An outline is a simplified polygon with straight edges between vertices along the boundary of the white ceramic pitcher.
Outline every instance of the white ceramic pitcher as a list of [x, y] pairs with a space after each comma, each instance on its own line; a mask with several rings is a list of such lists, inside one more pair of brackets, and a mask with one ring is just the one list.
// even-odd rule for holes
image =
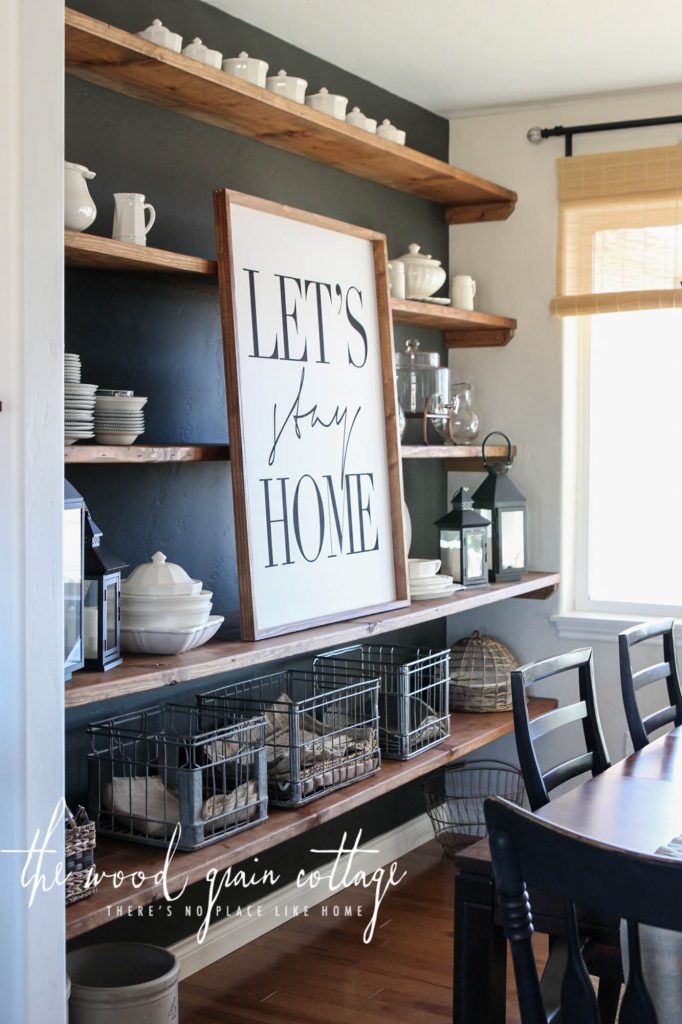
[[[146, 236], [155, 221], [155, 211], [152, 205], [145, 202], [144, 194], [128, 193], [114, 193], [115, 207], [112, 235], [114, 239], [146, 246]], [[145, 224], [145, 213], [148, 209], [149, 217]]]
[[95, 178], [95, 173], [89, 170], [85, 166], [67, 161], [65, 165], [64, 184], [65, 191], [64, 206], [65, 227], [70, 230], [83, 231], [94, 222], [96, 215], [96, 207], [88, 191], [87, 182]]

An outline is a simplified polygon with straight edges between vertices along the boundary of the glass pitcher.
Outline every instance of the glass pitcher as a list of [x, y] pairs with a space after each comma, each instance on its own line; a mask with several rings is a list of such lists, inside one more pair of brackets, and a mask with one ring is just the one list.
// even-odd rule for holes
[[479, 418], [472, 405], [472, 388], [470, 383], [460, 382], [452, 385], [450, 396], [449, 433], [451, 441], [455, 444], [471, 444], [479, 434]]

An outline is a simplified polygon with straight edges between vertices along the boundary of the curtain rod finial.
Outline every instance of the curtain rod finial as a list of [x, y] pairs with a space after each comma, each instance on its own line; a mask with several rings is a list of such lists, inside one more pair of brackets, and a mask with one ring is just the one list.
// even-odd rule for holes
[[537, 145], [543, 141], [543, 135], [541, 127], [534, 127], [529, 129], [527, 133], [527, 137], [528, 141], [532, 143]]

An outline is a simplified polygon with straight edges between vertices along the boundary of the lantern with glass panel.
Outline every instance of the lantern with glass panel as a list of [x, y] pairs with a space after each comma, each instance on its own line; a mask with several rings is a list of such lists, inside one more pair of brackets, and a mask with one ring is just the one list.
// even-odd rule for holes
[[83, 498], [69, 482], [65, 480], [64, 488], [63, 543], [64, 607], [64, 671], [65, 681], [70, 681], [73, 672], [84, 667], [83, 627], [84, 573], [84, 535], [86, 508]]
[[486, 585], [488, 581], [487, 554], [487, 536], [489, 520], [474, 510], [472, 500], [468, 498], [468, 488], [463, 487], [456, 492], [452, 499], [452, 510], [446, 515], [437, 520], [435, 524], [440, 530], [440, 543], [441, 573], [452, 576], [454, 582], [466, 587]]
[[122, 664], [120, 646], [120, 600], [121, 570], [127, 567], [127, 563], [112, 555], [101, 546], [102, 532], [87, 512], [85, 528], [84, 637], [85, 667], [100, 671], [106, 671]]
[[[488, 562], [490, 582], [508, 582], [519, 581], [528, 570], [527, 545], [527, 502], [525, 497], [507, 475], [512, 463], [512, 446], [508, 436], [499, 432], [493, 432], [485, 438], [482, 448], [484, 465], [488, 476], [473, 494], [473, 505], [490, 523], [488, 534]], [[504, 438], [509, 448], [505, 459], [488, 461], [485, 448], [488, 441], [494, 434]]]

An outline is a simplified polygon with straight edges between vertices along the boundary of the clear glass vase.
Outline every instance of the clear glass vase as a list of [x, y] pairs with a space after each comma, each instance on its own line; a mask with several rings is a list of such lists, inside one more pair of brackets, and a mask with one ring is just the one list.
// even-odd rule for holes
[[472, 444], [479, 434], [479, 418], [472, 405], [472, 385], [463, 381], [452, 385], [450, 396], [449, 410], [449, 428], [450, 440], [455, 444]]

